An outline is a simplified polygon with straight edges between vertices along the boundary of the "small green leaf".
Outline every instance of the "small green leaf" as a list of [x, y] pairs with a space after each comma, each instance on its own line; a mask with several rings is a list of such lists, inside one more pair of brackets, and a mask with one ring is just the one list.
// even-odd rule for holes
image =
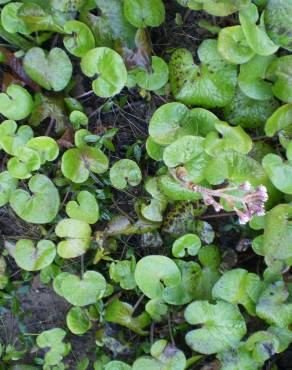
[[283, 56], [274, 60], [269, 67], [266, 73], [266, 78], [274, 83], [272, 90], [275, 96], [279, 99], [283, 101], [283, 102], [292, 103], [292, 81], [291, 83], [292, 75], [291, 71], [292, 67], [292, 58], [291, 54], [286, 56]]
[[81, 335], [86, 333], [92, 327], [92, 323], [91, 323], [87, 314], [85, 310], [79, 307], [72, 307], [67, 314], [66, 318], [66, 322], [69, 329], [73, 334], [77, 335]]
[[59, 149], [58, 145], [56, 141], [50, 137], [46, 136], [42, 136], [30, 139], [27, 143], [27, 147], [36, 151], [40, 157], [41, 161], [41, 164], [43, 164], [47, 161], [53, 161], [58, 157], [59, 153]]
[[53, 262], [56, 255], [56, 250], [55, 246], [53, 242], [49, 240], [43, 240], [39, 241], [35, 247], [33, 242], [30, 240], [22, 239], [17, 242], [13, 255], [18, 266], [24, 270], [29, 271], [35, 271], [40, 270], [48, 266]]
[[21, 179], [26, 179], [32, 177], [32, 171], [38, 170], [41, 166], [41, 159], [38, 153], [34, 150], [27, 147], [22, 147], [18, 149], [17, 157], [15, 157], [10, 159], [7, 164], [7, 168], [10, 175], [16, 178]]
[[4, 171], [0, 173], [0, 205], [1, 207], [7, 203], [9, 202], [11, 196], [14, 192], [16, 189], [18, 184], [18, 180], [14, 178], [10, 175], [8, 171]]
[[98, 204], [94, 195], [87, 191], [80, 191], [77, 196], [77, 201], [71, 201], [67, 203], [66, 208], [66, 212], [70, 218], [83, 221], [89, 224], [94, 224], [98, 221], [99, 217], [99, 208]]
[[186, 342], [194, 351], [205, 354], [213, 354], [233, 347], [237, 345], [241, 339], [246, 333], [246, 327], [244, 319], [237, 307], [227, 302], [219, 301], [215, 304], [211, 304], [207, 301], [197, 301], [188, 305], [185, 311], [185, 318], [188, 323], [192, 325], [200, 325], [202, 328], [192, 330], [186, 334]]
[[125, 189], [128, 185], [133, 186], [137, 186], [141, 182], [142, 178], [141, 170], [140, 169], [136, 162], [128, 159], [122, 159], [117, 162], [111, 167], [110, 172], [110, 179], [113, 186], [118, 189]]
[[70, 60], [66, 53], [61, 49], [56, 47], [52, 49], [47, 54], [43, 49], [38, 47], [34, 47], [27, 52], [24, 58], [23, 62], [25, 70], [28, 75], [32, 80], [36, 82], [41, 86], [48, 90], [59, 91], [63, 90], [68, 84], [71, 78], [72, 74], [72, 65]]
[[73, 36], [64, 36], [64, 46], [69, 52], [75, 56], [79, 57], [83, 57], [87, 52], [95, 47], [95, 40], [93, 35], [89, 27], [85, 23], [75, 20], [71, 20], [66, 23], [64, 27], [64, 31], [69, 34]]
[[29, 181], [28, 185], [29, 189], [33, 194], [32, 197], [27, 191], [20, 189], [16, 190], [11, 196], [10, 201], [10, 205], [19, 217], [28, 222], [38, 224], [43, 224], [51, 222], [55, 218], [58, 213], [59, 209], [60, 200], [58, 192], [52, 181], [44, 175], [39, 174], [32, 177]]
[[121, 361], [120, 361], [114, 360], [116, 361], [111, 361], [104, 365], [104, 370], [131, 370], [131, 366]]
[[12, 84], [8, 86], [6, 93], [0, 93], [0, 113], [6, 117], [11, 120], [21, 120], [25, 118], [32, 112], [33, 106], [33, 101], [30, 95], [26, 89], [22, 87], [15, 84]]
[[265, 128], [265, 132], [267, 136], [271, 137], [273, 136], [279, 131], [287, 129], [290, 129], [290, 125], [292, 128], [292, 104], [287, 104], [278, 108], [269, 118], [266, 123]]
[[112, 262], [109, 269], [109, 274], [111, 279], [117, 283], [119, 283], [122, 289], [128, 290], [132, 290], [136, 287], [136, 283], [134, 275], [136, 264], [135, 260], [132, 256], [132, 260], [127, 260]]
[[157, 27], [164, 22], [165, 16], [165, 8], [162, 0], [124, 0], [124, 12], [126, 17], [130, 23], [134, 26], [138, 28], [144, 28], [148, 26], [153, 27]]
[[285, 163], [280, 156], [273, 154], [268, 154], [263, 158], [262, 164], [265, 170], [274, 186], [282, 192], [288, 194], [292, 194], [292, 163], [289, 162]]
[[2, 25], [6, 31], [13, 34], [16, 33], [28, 34], [30, 33], [25, 23], [22, 19], [18, 17], [18, 12], [20, 8], [24, 5], [20, 2], [14, 2], [9, 4], [5, 5], [1, 11], [1, 21]]
[[187, 250], [188, 254], [192, 256], [196, 256], [198, 252], [201, 247], [201, 241], [199, 237], [195, 234], [185, 234], [185, 235], [181, 237], [175, 241], [172, 247], [172, 253], [175, 257], [180, 258], [184, 257], [185, 255], [185, 249]]
[[116, 95], [123, 89], [127, 81], [127, 71], [121, 56], [113, 50], [105, 47], [93, 48], [85, 54], [81, 61], [81, 68], [84, 74], [89, 77], [93, 77], [98, 73], [98, 78], [93, 81], [92, 86], [95, 94], [101, 97], [106, 98]]

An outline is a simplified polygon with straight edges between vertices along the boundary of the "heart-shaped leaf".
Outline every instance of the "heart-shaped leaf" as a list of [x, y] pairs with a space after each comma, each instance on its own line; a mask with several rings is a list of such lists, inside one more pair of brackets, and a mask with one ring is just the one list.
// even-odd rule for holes
[[288, 56], [283, 56], [273, 61], [269, 67], [266, 73], [266, 78], [274, 83], [272, 90], [275, 96], [279, 99], [283, 101], [288, 103], [292, 103], [292, 81], [291, 83], [292, 75], [291, 71], [292, 67], [292, 55], [286, 55]]
[[72, 65], [70, 60], [66, 53], [61, 49], [56, 47], [52, 49], [47, 54], [43, 49], [38, 47], [34, 47], [27, 52], [24, 58], [23, 62], [24, 68], [26, 72], [31, 79], [36, 82], [41, 86], [48, 90], [59, 91], [63, 90], [68, 84], [71, 78], [72, 72]]
[[148, 26], [153, 27], [157, 27], [164, 22], [165, 16], [165, 8], [162, 0], [124, 0], [124, 13], [129, 22], [134, 26], [138, 28], [144, 28]]
[[94, 271], [86, 271], [82, 279], [75, 275], [69, 274], [63, 275], [60, 284], [60, 291], [62, 296], [70, 303], [75, 306], [81, 307], [97, 303], [98, 300], [102, 298], [105, 292], [106, 288], [106, 281], [102, 275], [98, 272]]
[[259, 18], [258, 10], [256, 4], [251, 3], [239, 12], [239, 17], [243, 32], [247, 41], [249, 45], [254, 51], [257, 54], [265, 56], [274, 54], [278, 49], [279, 47], [273, 43], [273, 42], [268, 36], [265, 29], [264, 20], [263, 16], [261, 17], [259, 27], [256, 23]]
[[6, 93], [0, 93], [0, 113], [6, 117], [11, 120], [21, 120], [25, 118], [32, 112], [33, 106], [33, 101], [30, 95], [26, 89], [16, 84], [12, 84], [7, 87]]
[[86, 333], [92, 327], [92, 323], [91, 323], [87, 314], [85, 310], [79, 307], [72, 307], [67, 314], [66, 318], [66, 322], [69, 329], [73, 334], [77, 335], [81, 335]]
[[12, 176], [19, 179], [26, 179], [32, 176], [31, 172], [39, 169], [41, 165], [41, 160], [39, 154], [35, 151], [27, 147], [22, 147], [18, 150], [17, 157], [12, 158], [8, 161], [7, 166], [8, 171], [10, 174]]
[[42, 136], [30, 139], [27, 143], [27, 147], [36, 151], [38, 154], [41, 160], [41, 164], [43, 164], [47, 161], [53, 161], [58, 157], [59, 153], [59, 149], [58, 145], [56, 141], [50, 137], [46, 136]]
[[9, 202], [11, 196], [16, 189], [18, 184], [18, 180], [11, 176], [8, 171], [5, 171], [0, 173], [0, 205], [1, 207], [7, 203]]
[[291, 0], [269, 0], [265, 8], [265, 13], [264, 17], [266, 29], [269, 36], [274, 43], [292, 52], [292, 47], [291, 36], [292, 28], [290, 20], [292, 16], [292, 4]]
[[200, 325], [200, 328], [191, 331], [186, 334], [186, 342], [194, 351], [205, 354], [217, 353], [237, 345], [241, 339], [246, 333], [246, 327], [245, 322], [238, 308], [232, 304], [223, 301], [219, 301], [215, 304], [211, 304], [207, 301], [197, 301], [188, 305], [185, 311], [185, 318], [188, 323], [192, 325]]
[[115, 282], [120, 284], [121, 288], [127, 290], [131, 290], [135, 288], [136, 286], [134, 275], [136, 265], [135, 258], [132, 258], [132, 260], [127, 260], [119, 261], [111, 263], [109, 271], [110, 277]]
[[66, 238], [66, 240], [59, 242], [57, 249], [59, 255], [63, 258], [74, 258], [83, 255], [87, 250], [89, 248], [91, 235], [91, 228], [86, 222], [78, 220], [68, 219], [64, 219], [57, 224], [55, 231], [56, 235], [61, 238]]
[[10, 205], [19, 217], [28, 222], [38, 224], [43, 224], [51, 222], [57, 215], [59, 208], [60, 200], [58, 191], [50, 179], [43, 175], [39, 174], [32, 177], [29, 181], [28, 185], [29, 189], [33, 194], [32, 197], [27, 191], [20, 189], [16, 190], [12, 195], [10, 199]]
[[230, 63], [236, 64], [240, 64], [248, 62], [254, 55], [255, 53], [249, 46], [246, 40], [243, 32], [241, 26], [237, 26], [227, 27], [223, 28], [219, 33], [218, 38], [218, 50], [221, 55], [225, 59]]
[[10, 120], [6, 120], [1, 123], [0, 128], [0, 147], [7, 153], [11, 155], [17, 155], [20, 150], [33, 136], [33, 131], [30, 126], [25, 125], [21, 126], [17, 129], [17, 125], [15, 121]]
[[180, 200], [195, 201], [199, 199], [201, 199], [201, 194], [193, 191], [184, 187], [182, 187], [180, 182], [172, 177], [167, 175], [164, 175], [159, 177], [158, 181], [159, 185], [159, 187], [164, 195], [168, 198], [172, 200]]
[[[135, 279], [138, 286], [141, 291], [148, 297], [152, 299], [155, 298], [160, 297], [162, 294], [165, 286], [174, 286], [179, 284], [181, 279], [181, 275], [179, 270], [176, 264], [170, 258], [160, 255], [153, 255], [144, 257], [138, 261], [135, 272]], [[155, 266], [155, 269], [152, 267]]]
[[18, 16], [18, 12], [21, 7], [22, 7], [23, 3], [21, 2], [14, 2], [4, 6], [1, 12], [1, 21], [2, 25], [6, 31], [13, 34], [13, 33], [17, 33], [28, 34], [30, 33], [28, 28], [23, 20]]
[[55, 246], [53, 242], [49, 240], [43, 240], [39, 241], [35, 247], [33, 242], [30, 240], [22, 239], [17, 242], [13, 255], [13, 256], [18, 266], [24, 270], [29, 271], [35, 271], [40, 270], [48, 266], [53, 262], [56, 255], [56, 250]]
[[180, 258], [184, 257], [185, 255], [185, 249], [187, 250], [188, 254], [192, 256], [196, 256], [198, 252], [201, 247], [201, 241], [199, 237], [195, 234], [186, 234], [181, 237], [175, 241], [172, 247], [172, 253], [175, 257]]
[[266, 71], [271, 63], [276, 59], [274, 55], [268, 56], [263, 56], [257, 55], [248, 62], [240, 66], [240, 73], [238, 77], [238, 83], [240, 88], [244, 94], [253, 99], [258, 100], [267, 100], [272, 99], [273, 95], [271, 83], [264, 80], [265, 78]]
[[92, 86], [95, 93], [97, 95], [105, 98], [113, 96], [119, 93], [124, 87], [127, 81], [127, 71], [121, 56], [113, 50], [105, 47], [100, 47], [91, 50], [81, 59], [81, 68], [84, 74], [89, 77], [94, 77], [97, 73], [98, 78], [93, 81]]
[[228, 104], [234, 95], [236, 83], [236, 66], [228, 63], [222, 58], [217, 49], [217, 41], [213, 40], [205, 40], [200, 46], [198, 50], [198, 55], [201, 62], [200, 66], [194, 64], [192, 53], [185, 49], [178, 49], [172, 55], [169, 66], [170, 74], [170, 81], [173, 94], [176, 100], [180, 101], [186, 104], [202, 106], [208, 108], [222, 107]]
[[290, 129], [290, 125], [292, 128], [292, 104], [287, 104], [278, 108], [269, 118], [266, 123], [265, 127], [265, 131], [266, 135], [271, 137], [273, 136], [279, 131], [287, 129]]
[[187, 162], [200, 155], [204, 150], [203, 145], [204, 140], [203, 137], [186, 135], [178, 139], [168, 146], [166, 148], [163, 153], [163, 159], [165, 164], [169, 167], [177, 167], [178, 165], [183, 164]]
[[94, 195], [87, 191], [80, 191], [77, 196], [77, 201], [71, 201], [67, 203], [66, 208], [66, 212], [70, 218], [83, 221], [89, 224], [94, 224], [98, 221], [99, 217], [99, 208], [98, 204]]
[[140, 169], [136, 162], [128, 159], [122, 159], [117, 162], [111, 167], [110, 172], [110, 179], [113, 186], [118, 189], [125, 189], [128, 185], [133, 186], [137, 186], [141, 182], [142, 178], [141, 170]]
[[265, 170], [274, 186], [282, 192], [288, 194], [292, 194], [292, 163], [288, 161], [287, 163], [283, 162], [282, 158], [280, 156], [273, 154], [268, 154], [263, 158], [262, 164]]
[[79, 57], [83, 57], [87, 52], [95, 47], [95, 40], [93, 35], [89, 27], [85, 23], [75, 20], [71, 20], [66, 23], [64, 27], [64, 31], [69, 34], [73, 36], [64, 36], [64, 46], [69, 52], [75, 56]]
[[88, 146], [85, 146], [81, 148], [76, 148], [67, 150], [64, 154], [62, 158], [62, 162], [61, 166], [62, 172], [65, 177], [76, 183], [81, 183], [85, 182], [88, 178], [91, 172], [99, 174], [105, 172], [108, 168], [108, 159], [104, 153], [100, 149]]

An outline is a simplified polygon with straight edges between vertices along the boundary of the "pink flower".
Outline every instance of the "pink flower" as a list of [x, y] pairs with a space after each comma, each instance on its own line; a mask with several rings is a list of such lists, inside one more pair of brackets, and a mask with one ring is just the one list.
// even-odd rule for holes
[[240, 190], [249, 191], [251, 190], [251, 186], [250, 182], [247, 181], [243, 183], [244, 184], [239, 185], [239, 188]]

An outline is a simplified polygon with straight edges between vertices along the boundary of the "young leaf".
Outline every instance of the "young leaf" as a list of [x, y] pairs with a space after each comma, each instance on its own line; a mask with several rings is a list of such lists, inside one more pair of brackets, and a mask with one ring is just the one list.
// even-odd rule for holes
[[128, 185], [133, 186], [137, 186], [141, 182], [142, 178], [141, 170], [140, 169], [136, 162], [128, 159], [122, 159], [117, 162], [111, 167], [110, 172], [110, 179], [113, 186], [118, 189], [125, 189]]
[[48, 266], [53, 262], [56, 255], [56, 250], [55, 246], [53, 242], [49, 240], [43, 240], [39, 241], [35, 247], [33, 242], [30, 240], [22, 239], [17, 242], [13, 255], [13, 256], [18, 266], [24, 270], [29, 271], [37, 271], [42, 269]]
[[95, 47], [95, 40], [93, 35], [89, 27], [85, 23], [75, 20], [71, 20], [66, 23], [64, 27], [64, 31], [69, 34], [73, 36], [65, 36], [63, 41], [65, 47], [69, 52], [75, 56], [79, 57], [83, 57], [87, 52]]
[[210, 354], [217, 353], [230, 348], [236, 346], [241, 339], [246, 333], [246, 327], [244, 319], [237, 307], [229, 303], [223, 301], [219, 301], [214, 304], [211, 304], [207, 301], [197, 301], [188, 305], [185, 311], [185, 318], [188, 323], [192, 325], [200, 325], [200, 328], [192, 330], [186, 334], [186, 342], [194, 351], [205, 354]]
[[38, 170], [41, 166], [41, 159], [38, 153], [34, 150], [27, 147], [20, 147], [17, 153], [17, 157], [12, 158], [8, 161], [7, 166], [8, 171], [10, 174], [12, 176], [19, 179], [26, 179], [32, 177], [32, 171]]
[[114, 282], [119, 283], [122, 289], [127, 290], [131, 290], [135, 288], [136, 287], [136, 283], [134, 275], [136, 264], [135, 260], [133, 257], [132, 260], [126, 260], [114, 262], [112, 262], [109, 269], [109, 273], [110, 277]]
[[58, 191], [51, 180], [47, 177], [41, 174], [39, 174], [32, 177], [29, 181], [28, 185], [29, 189], [33, 194], [32, 197], [27, 191], [20, 189], [16, 190], [11, 196], [10, 201], [11, 206], [17, 215], [27, 222], [38, 224], [43, 224], [51, 222], [57, 215], [59, 208], [60, 200]]
[[25, 118], [32, 112], [33, 106], [33, 101], [28, 91], [24, 88], [15, 84], [12, 84], [8, 86], [6, 93], [0, 93], [0, 113], [6, 117], [11, 120], [21, 120]]
[[68, 84], [71, 78], [72, 74], [72, 65], [70, 60], [66, 53], [61, 49], [56, 47], [52, 49], [47, 54], [43, 49], [38, 47], [34, 47], [27, 52], [24, 58], [23, 63], [25, 71], [32, 80], [36, 82], [41, 86], [48, 90], [59, 91], [63, 90]]
[[172, 253], [175, 257], [179, 258], [183, 258], [185, 255], [185, 249], [186, 249], [189, 255], [192, 256], [196, 256], [198, 252], [201, 247], [201, 241], [199, 237], [195, 234], [185, 234], [185, 235], [181, 237], [175, 241], [172, 247]]
[[43, 164], [47, 161], [53, 161], [58, 157], [59, 153], [59, 149], [58, 145], [56, 141], [50, 137], [46, 136], [41, 136], [39, 137], [33, 138], [29, 140], [26, 144], [28, 148], [35, 150], [38, 154], [40, 158], [41, 162], [41, 164]]
[[66, 322], [69, 329], [73, 334], [78, 335], [82, 335], [86, 333], [92, 327], [92, 323], [91, 323], [87, 314], [85, 310], [79, 307], [72, 307], [67, 314], [66, 318]]
[[89, 77], [93, 77], [98, 73], [98, 78], [93, 81], [92, 86], [95, 94], [101, 97], [106, 98], [116, 95], [123, 89], [127, 81], [127, 71], [121, 56], [113, 50], [105, 47], [93, 48], [85, 54], [81, 61], [81, 69], [84, 74]]
[[16, 122], [11, 120], [4, 120], [0, 125], [0, 148], [4, 150], [7, 153], [11, 155], [17, 155], [20, 150], [33, 136], [33, 132], [30, 126], [24, 125], [18, 128]]
[[71, 201], [67, 203], [66, 208], [66, 212], [69, 217], [73, 219], [83, 221], [89, 224], [94, 224], [98, 221], [99, 217], [99, 208], [98, 204], [94, 195], [87, 191], [80, 191], [77, 196], [77, 201]]

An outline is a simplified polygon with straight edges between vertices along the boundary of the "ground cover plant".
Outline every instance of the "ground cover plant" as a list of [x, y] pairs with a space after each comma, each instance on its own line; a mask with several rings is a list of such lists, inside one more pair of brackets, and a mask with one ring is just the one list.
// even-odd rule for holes
[[20, 1], [0, 0], [0, 62], [1, 78], [0, 111], [0, 369], [23, 370], [87, 370], [196, 370], [290, 370], [292, 360], [292, 166], [292, 0], [24, 0]]

